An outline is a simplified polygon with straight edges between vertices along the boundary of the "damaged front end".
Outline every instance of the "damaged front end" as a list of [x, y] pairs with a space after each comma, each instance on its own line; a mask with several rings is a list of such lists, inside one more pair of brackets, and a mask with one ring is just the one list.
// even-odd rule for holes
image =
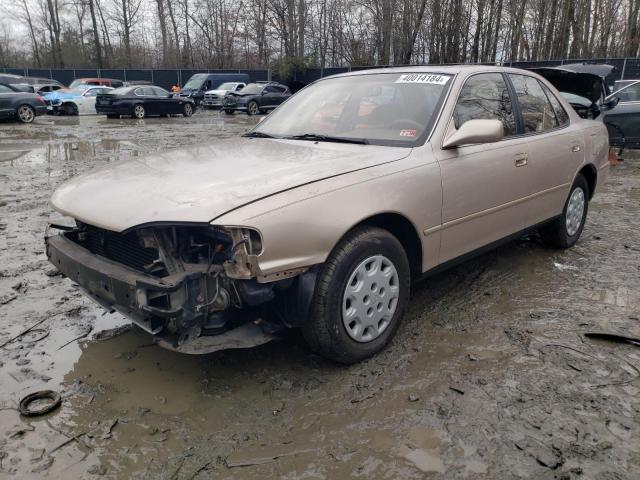
[[202, 225], [179, 225], [146, 227], [119, 233], [78, 222], [75, 228], [51, 226], [65, 231], [46, 239], [48, 259], [66, 276], [79, 285], [86, 294], [110, 311], [118, 311], [155, 337], [162, 346], [187, 353], [204, 353], [227, 348], [251, 347], [271, 340], [275, 331], [288, 326], [297, 326], [307, 317], [315, 280], [313, 270], [268, 283], [260, 272], [257, 259], [263, 247], [259, 232], [249, 228]]

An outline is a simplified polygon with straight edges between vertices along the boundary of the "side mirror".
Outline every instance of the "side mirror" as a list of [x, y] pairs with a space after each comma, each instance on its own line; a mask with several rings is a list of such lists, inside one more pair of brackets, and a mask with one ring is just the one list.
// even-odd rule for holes
[[620, 98], [616, 96], [606, 99], [605, 101], [602, 105], [602, 110], [610, 110], [614, 108], [619, 104]]
[[466, 122], [461, 125], [459, 129], [449, 136], [443, 143], [443, 148], [451, 148], [463, 145], [489, 143], [497, 142], [504, 137], [504, 128], [501, 121], [493, 119], [474, 119]]

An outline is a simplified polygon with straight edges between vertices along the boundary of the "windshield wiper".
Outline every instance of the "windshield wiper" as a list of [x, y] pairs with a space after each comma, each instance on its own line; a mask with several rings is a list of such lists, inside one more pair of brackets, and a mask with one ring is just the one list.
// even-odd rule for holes
[[273, 135], [258, 131], [252, 131], [242, 135], [243, 137], [258, 138], [278, 138], [274, 136]]
[[301, 140], [320, 141], [332, 142], [341, 143], [362, 144], [364, 145], [370, 143], [365, 139], [358, 139], [339, 137], [332, 136], [320, 134], [310, 133], [306, 133], [304, 134], [294, 135], [282, 138], [289, 139]]

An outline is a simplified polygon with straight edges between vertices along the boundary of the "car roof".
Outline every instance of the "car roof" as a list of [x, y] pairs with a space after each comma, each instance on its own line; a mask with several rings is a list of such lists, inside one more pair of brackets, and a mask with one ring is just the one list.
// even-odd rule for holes
[[517, 68], [494, 65], [466, 64], [447, 64], [445, 65], [419, 65], [396, 67], [381, 67], [369, 69], [357, 70], [338, 74], [323, 78], [334, 78], [338, 77], [385, 73], [437, 73], [455, 75], [462, 72], [467, 73], [492, 72], [498, 71], [523, 74], [532, 72]]

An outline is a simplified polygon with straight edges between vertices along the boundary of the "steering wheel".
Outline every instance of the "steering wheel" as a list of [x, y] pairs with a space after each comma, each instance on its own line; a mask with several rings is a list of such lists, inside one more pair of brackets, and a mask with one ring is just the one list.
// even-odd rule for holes
[[414, 129], [420, 131], [424, 129], [424, 125], [421, 124], [413, 120], [409, 119], [397, 119], [392, 122], [391, 127], [393, 129], [403, 129], [407, 128]]

